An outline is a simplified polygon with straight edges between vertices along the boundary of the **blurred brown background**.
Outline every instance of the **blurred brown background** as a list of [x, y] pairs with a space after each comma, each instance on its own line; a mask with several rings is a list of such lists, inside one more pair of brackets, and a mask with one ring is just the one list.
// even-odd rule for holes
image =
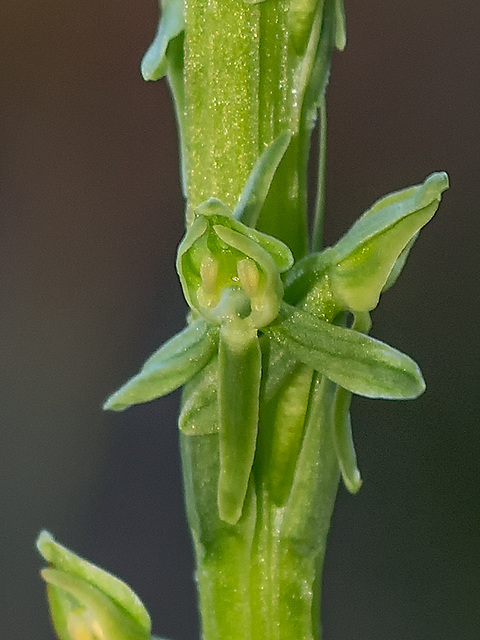
[[[182, 235], [182, 204], [178, 183], [176, 137], [170, 99], [165, 83], [145, 84], [139, 76], [139, 61], [153, 35], [158, 15], [155, 0], [104, 2], [97, 0], [3, 0], [0, 6], [0, 182], [1, 231], [0, 322], [2, 369], [0, 472], [0, 638], [52, 640], [33, 539], [46, 526], [64, 543], [123, 577], [138, 591], [152, 613], [155, 632], [176, 640], [198, 638], [190, 543], [183, 513], [175, 420], [178, 395], [117, 415], [104, 415], [99, 409], [104, 398], [138, 368], [144, 357], [182, 325], [185, 309], [174, 269], [175, 248]], [[350, 43], [345, 54], [335, 56], [329, 99], [328, 242], [333, 242], [379, 195], [423, 180], [432, 170], [448, 169], [452, 183], [436, 218], [423, 233], [396, 288], [386, 295], [374, 317], [373, 334], [416, 357], [428, 382], [428, 392], [415, 403], [356, 401], [352, 417], [365, 487], [355, 499], [340, 490], [327, 560], [324, 610], [325, 640], [475, 640], [480, 637], [479, 374], [478, 218], [480, 207], [480, 4], [475, 0], [407, 0], [400, 2], [346, 0]]]

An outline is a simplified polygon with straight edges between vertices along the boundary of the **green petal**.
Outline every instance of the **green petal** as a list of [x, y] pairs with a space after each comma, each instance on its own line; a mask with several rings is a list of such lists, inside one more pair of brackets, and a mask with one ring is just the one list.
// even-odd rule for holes
[[[37, 548], [49, 565], [63, 574], [74, 577], [96, 589], [127, 613], [130, 618], [146, 633], [150, 634], [151, 624], [150, 617], [142, 602], [129, 586], [118, 578], [75, 554], [55, 541], [51, 534], [46, 531], [42, 531], [37, 540]], [[62, 587], [57, 580], [49, 579], [48, 582], [58, 587]]]
[[108, 399], [103, 406], [107, 410], [121, 411], [133, 405], [150, 401], [168, 394], [186, 383], [202, 369], [209, 361], [215, 352], [217, 341], [217, 333], [201, 319], [198, 319], [167, 342], [146, 361], [139, 373], [132, 378]]
[[189, 382], [185, 386], [182, 398], [182, 404], [179, 419], [179, 427], [181, 431], [187, 435], [205, 435], [218, 432], [219, 428], [218, 403], [218, 358], [214, 357], [208, 365]]
[[283, 132], [264, 150], [254, 166], [243, 191], [233, 212], [233, 216], [239, 221], [248, 226], [254, 228], [256, 225], [261, 211], [269, 191], [270, 186], [278, 166], [284, 155], [289, 145], [292, 135], [288, 130]]
[[288, 349], [298, 360], [320, 372], [341, 386], [355, 393], [366, 397], [392, 399], [411, 399], [419, 396], [425, 389], [423, 378], [417, 364], [409, 357], [384, 343], [350, 329], [345, 329], [322, 320], [305, 311], [299, 311], [284, 304], [285, 314], [281, 320], [265, 329], [265, 333]]
[[255, 452], [258, 426], [259, 399], [261, 370], [261, 353], [256, 329], [248, 321], [235, 318], [223, 325], [220, 332], [219, 355], [219, 403], [220, 425], [220, 473], [218, 489], [218, 499], [220, 518], [228, 523], [236, 524], [240, 518], [246, 494]]
[[338, 461], [342, 476], [345, 486], [350, 493], [354, 494], [358, 492], [362, 485], [361, 476], [357, 466], [357, 462], [352, 433], [350, 414], [351, 393], [342, 387], [337, 387], [334, 403], [334, 443]]
[[141, 66], [142, 75], [145, 80], [157, 80], [165, 76], [168, 70], [168, 63], [166, 54], [169, 43], [184, 30], [184, 12], [182, 0], [165, 0], [159, 2], [161, 13], [161, 17], [156, 35], [154, 40], [145, 54]]

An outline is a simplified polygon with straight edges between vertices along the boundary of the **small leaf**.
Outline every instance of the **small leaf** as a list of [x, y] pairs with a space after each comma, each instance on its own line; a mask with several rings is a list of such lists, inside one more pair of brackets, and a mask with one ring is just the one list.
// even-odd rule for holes
[[292, 135], [291, 131], [284, 131], [264, 150], [254, 166], [243, 191], [233, 212], [233, 217], [248, 226], [254, 228], [256, 225], [276, 171], [289, 145]]
[[161, 10], [161, 17], [155, 39], [145, 54], [141, 66], [142, 75], [145, 80], [157, 80], [165, 76], [168, 70], [167, 49], [170, 42], [184, 30], [184, 12], [182, 0], [164, 0], [159, 3]]
[[258, 424], [259, 400], [261, 369], [261, 353], [256, 330], [248, 320], [233, 318], [221, 327], [219, 347], [219, 403], [220, 425], [220, 472], [218, 488], [218, 496], [219, 512], [221, 519], [230, 524], [236, 524], [240, 518], [247, 490], [256, 447]]
[[218, 358], [214, 357], [193, 379], [186, 384], [183, 392], [181, 409], [179, 419], [179, 427], [181, 431], [187, 435], [205, 435], [218, 432], [219, 428], [218, 411]]
[[334, 444], [340, 469], [345, 486], [350, 493], [356, 494], [362, 486], [362, 481], [360, 473], [357, 466], [357, 462], [352, 433], [350, 414], [351, 392], [341, 387], [337, 387], [334, 402]]
[[226, 206], [216, 199], [210, 199], [195, 209], [195, 218], [179, 247], [177, 257], [177, 269], [185, 296], [189, 306], [203, 316], [208, 322], [219, 325], [231, 316], [249, 317], [257, 329], [265, 326], [276, 319], [283, 293], [283, 286], [280, 274], [291, 266], [293, 258], [287, 246], [277, 239], [255, 230], [236, 220]]
[[288, 349], [298, 360], [320, 372], [341, 386], [355, 393], [366, 397], [392, 399], [411, 399], [419, 396], [425, 389], [423, 378], [417, 364], [409, 357], [384, 343], [350, 329], [346, 329], [319, 319], [311, 313], [283, 305], [284, 314], [279, 321], [264, 330], [265, 333]]
[[142, 640], [150, 637], [151, 623], [149, 615], [139, 598], [124, 582], [75, 554], [56, 542], [48, 532], [44, 531], [38, 536], [37, 547], [51, 568], [42, 570], [42, 576], [48, 584], [48, 591], [54, 625], [61, 640], [78, 640], [82, 638], [93, 639], [97, 637], [104, 637], [113, 640]]
[[215, 352], [217, 341], [217, 331], [209, 326], [202, 319], [198, 319], [167, 342], [146, 361], [139, 373], [132, 378], [108, 399], [103, 406], [107, 410], [122, 411], [133, 405], [150, 401], [168, 394], [186, 383], [202, 369], [209, 361]]

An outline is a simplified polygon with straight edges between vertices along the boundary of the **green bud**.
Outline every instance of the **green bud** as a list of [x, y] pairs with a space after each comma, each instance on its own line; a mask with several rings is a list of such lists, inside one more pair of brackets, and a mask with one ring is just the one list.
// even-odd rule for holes
[[334, 298], [346, 309], [358, 312], [370, 311], [377, 306], [381, 292], [395, 280], [404, 263], [412, 242], [420, 230], [434, 215], [439, 205], [442, 192], [448, 188], [448, 176], [444, 173], [435, 173], [428, 177], [423, 184], [394, 193], [380, 200], [358, 220], [345, 236], [332, 248], [329, 257], [331, 261], [330, 280]]
[[54, 628], [60, 640], [151, 640], [151, 621], [148, 613], [136, 594], [121, 580], [81, 558], [56, 542], [48, 532], [44, 531], [38, 536], [37, 547], [43, 557], [49, 563], [49, 567], [40, 573], [47, 584], [47, 591]]
[[164, 0], [159, 2], [161, 9], [161, 18], [155, 38], [146, 53], [142, 61], [141, 67], [142, 75], [145, 80], [157, 80], [165, 76], [168, 70], [167, 49], [171, 41], [181, 33], [184, 29], [184, 12], [182, 0]]
[[247, 226], [235, 219], [229, 209], [218, 200], [210, 199], [195, 210], [195, 218], [178, 249], [177, 268], [186, 300], [191, 308], [202, 315], [210, 323], [221, 325], [233, 318], [249, 319], [249, 323], [259, 329], [271, 323], [277, 317], [283, 294], [283, 286], [280, 275], [290, 267], [293, 261], [290, 249], [280, 241]]

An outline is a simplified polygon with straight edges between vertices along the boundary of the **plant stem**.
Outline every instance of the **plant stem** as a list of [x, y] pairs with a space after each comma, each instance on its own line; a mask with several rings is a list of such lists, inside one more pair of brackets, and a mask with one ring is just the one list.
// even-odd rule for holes
[[218, 436], [181, 436], [182, 455], [187, 512], [195, 547], [203, 634], [204, 640], [311, 640], [320, 638], [319, 611], [320, 578], [329, 526], [338, 484], [339, 472], [334, 450], [331, 410], [335, 385], [319, 375], [313, 377], [304, 438], [291, 491], [285, 504], [279, 507], [271, 499], [268, 488], [268, 472], [259, 461], [255, 468], [255, 480], [251, 486], [240, 522], [234, 526], [222, 522], [218, 516], [217, 501], [218, 453]]
[[[280, 406], [270, 403], [280, 416], [273, 420], [268, 408], [261, 412], [256, 457], [242, 516], [235, 526], [222, 521], [218, 513], [219, 434], [193, 436], [180, 434], [187, 512], [195, 548], [200, 606], [204, 640], [312, 640], [320, 638], [319, 611], [320, 578], [330, 520], [338, 484], [339, 472], [333, 444], [332, 407], [335, 386], [306, 367], [293, 373], [284, 386], [288, 406], [291, 400], [301, 419], [292, 431], [288, 431]], [[183, 148], [187, 198], [187, 226], [192, 220], [192, 209], [213, 196], [233, 209], [244, 187], [253, 166], [266, 146], [286, 130], [292, 131], [293, 138], [277, 170], [256, 228], [286, 242], [297, 259], [307, 252], [307, 164], [318, 96], [323, 90], [332, 47], [334, 0], [321, 0], [301, 54], [292, 46], [288, 23], [291, 0], [279, 0], [252, 5], [240, 0], [186, 0], [185, 10]], [[271, 460], [285, 437], [293, 442], [285, 479]], [[297, 396], [295, 389], [300, 377], [306, 392]]]

